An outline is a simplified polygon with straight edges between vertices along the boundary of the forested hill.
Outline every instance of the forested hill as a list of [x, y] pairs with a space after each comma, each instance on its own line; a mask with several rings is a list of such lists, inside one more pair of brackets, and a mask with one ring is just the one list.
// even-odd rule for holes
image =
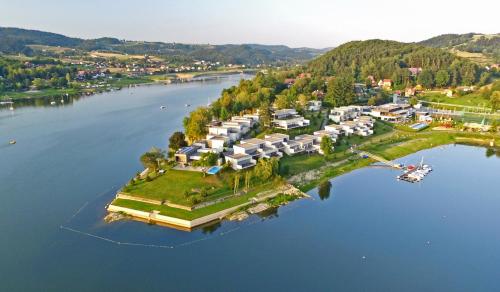
[[386, 78], [392, 79], [395, 85], [403, 85], [409, 79], [411, 72], [407, 69], [412, 67], [419, 68], [434, 76], [439, 70], [446, 70], [450, 76], [450, 83], [455, 85], [476, 83], [480, 79], [481, 68], [476, 64], [441, 49], [427, 47], [415, 44], [375, 39], [377, 40], [355, 41], [344, 44], [311, 61], [308, 65], [308, 70], [318, 76], [331, 76], [343, 73], [349, 73], [359, 82], [365, 82], [370, 74], [377, 80]]
[[431, 47], [449, 49], [472, 53], [481, 53], [497, 62], [500, 62], [500, 34], [492, 34], [490, 35], [474, 33], [469, 33], [465, 34], [444, 34], [419, 42], [422, 45]]
[[207, 61], [237, 64], [250, 64], [295, 63], [309, 60], [325, 51], [324, 50], [307, 48], [292, 48], [285, 46], [251, 44], [231, 45], [187, 44], [155, 42], [127, 41], [114, 38], [83, 39], [73, 38], [58, 34], [34, 30], [29, 30], [17, 28], [0, 28], [0, 52], [12, 54], [22, 53], [28, 55], [36, 54], [30, 45], [40, 45], [65, 47], [83, 51], [100, 50], [113, 51], [131, 54], [145, 54], [158, 56], [169, 60], [182, 60], [189, 61], [197, 59], [202, 59]]

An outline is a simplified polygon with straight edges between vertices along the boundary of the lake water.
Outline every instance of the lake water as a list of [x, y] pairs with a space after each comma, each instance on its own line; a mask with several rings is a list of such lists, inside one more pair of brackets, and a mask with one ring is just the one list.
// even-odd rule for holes
[[[138, 157], [152, 146], [165, 147], [170, 133], [182, 127], [182, 117], [190, 111], [184, 104], [203, 105], [217, 97], [222, 89], [238, 82], [240, 76], [231, 76], [218, 81], [160, 86], [140, 87], [88, 97], [60, 107], [23, 107], [13, 112], [0, 110], [0, 291], [178, 291], [201, 290], [224, 291], [284, 290], [345, 291], [498, 291], [500, 284], [500, 197], [499, 191], [500, 161], [495, 155], [487, 157], [485, 148], [461, 146], [446, 146], [425, 151], [403, 158], [401, 162], [416, 163], [422, 156], [436, 169], [422, 183], [414, 184], [395, 181], [396, 171], [383, 168], [365, 168], [334, 179], [330, 194], [319, 197], [316, 190], [309, 192], [314, 198], [302, 200], [243, 222], [225, 222], [189, 233], [132, 221], [125, 221], [108, 224], [103, 223], [104, 209], [116, 190], [141, 168]], [[8, 145], [9, 139], [17, 139], [17, 145]]]

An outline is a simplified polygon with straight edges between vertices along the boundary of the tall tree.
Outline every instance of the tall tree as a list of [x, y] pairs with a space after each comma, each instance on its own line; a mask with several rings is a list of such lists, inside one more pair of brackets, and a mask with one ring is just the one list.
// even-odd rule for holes
[[426, 88], [432, 88], [434, 83], [434, 79], [433, 74], [431, 70], [425, 69], [419, 74], [418, 79], [418, 83], [422, 85]]
[[194, 141], [198, 139], [202, 139], [207, 133], [207, 125], [211, 119], [211, 114], [208, 108], [204, 107], [200, 107], [190, 113], [189, 117], [184, 118], [184, 122], [185, 134], [190, 141]]
[[179, 149], [179, 148], [187, 146], [186, 138], [183, 132], [176, 131], [178, 132], [174, 132], [169, 139], [169, 148], [173, 150]]
[[436, 74], [435, 81], [437, 86], [440, 87], [445, 87], [449, 85], [450, 81], [450, 76], [449, 72], [445, 69], [440, 69]]
[[323, 136], [321, 140], [320, 147], [320, 148], [325, 156], [328, 156], [332, 154], [333, 152], [333, 142], [330, 136]]
[[334, 79], [330, 80], [327, 86], [327, 91], [326, 100], [335, 106], [342, 106], [352, 104], [354, 100], [354, 80], [352, 76], [346, 72], [335, 77]]
[[165, 154], [160, 149], [153, 147], [152, 149], [145, 153], [140, 157], [140, 160], [144, 167], [144, 168], [148, 168], [152, 171], [156, 171], [158, 168], [161, 161], [165, 159]]
[[292, 103], [288, 95], [282, 94], [278, 95], [277, 94], [276, 99], [274, 105], [279, 109], [283, 109], [292, 107]]
[[500, 109], [500, 91], [495, 91], [491, 94], [490, 99], [491, 106], [493, 110], [494, 111], [498, 111], [496, 110]]
[[273, 157], [273, 158], [268, 159], [264, 158], [260, 159], [254, 169], [255, 176], [261, 180], [263, 182], [267, 181], [273, 177], [278, 174], [279, 163], [278, 159]]
[[260, 124], [265, 127], [269, 127], [271, 124], [271, 117], [270, 106], [268, 102], [263, 102], [259, 108], [259, 114]]

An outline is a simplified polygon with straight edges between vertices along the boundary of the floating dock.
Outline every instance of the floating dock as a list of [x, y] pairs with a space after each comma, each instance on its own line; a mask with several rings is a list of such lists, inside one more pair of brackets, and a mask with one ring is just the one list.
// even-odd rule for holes
[[406, 169], [403, 174], [396, 177], [399, 180], [401, 180], [413, 183], [422, 181], [429, 173], [433, 170], [431, 166], [422, 163], [418, 166], [409, 165]]

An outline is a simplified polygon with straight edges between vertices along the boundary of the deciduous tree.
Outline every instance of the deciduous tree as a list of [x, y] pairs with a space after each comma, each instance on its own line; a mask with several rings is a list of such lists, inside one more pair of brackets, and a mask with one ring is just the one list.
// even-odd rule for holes
[[320, 147], [324, 155], [327, 156], [331, 155], [333, 152], [333, 142], [330, 136], [323, 136], [321, 140]]
[[182, 147], [188, 146], [187, 145], [186, 138], [183, 132], [182, 132], [176, 131], [178, 132], [174, 132], [169, 139], [169, 148], [173, 150], [176, 150]]

